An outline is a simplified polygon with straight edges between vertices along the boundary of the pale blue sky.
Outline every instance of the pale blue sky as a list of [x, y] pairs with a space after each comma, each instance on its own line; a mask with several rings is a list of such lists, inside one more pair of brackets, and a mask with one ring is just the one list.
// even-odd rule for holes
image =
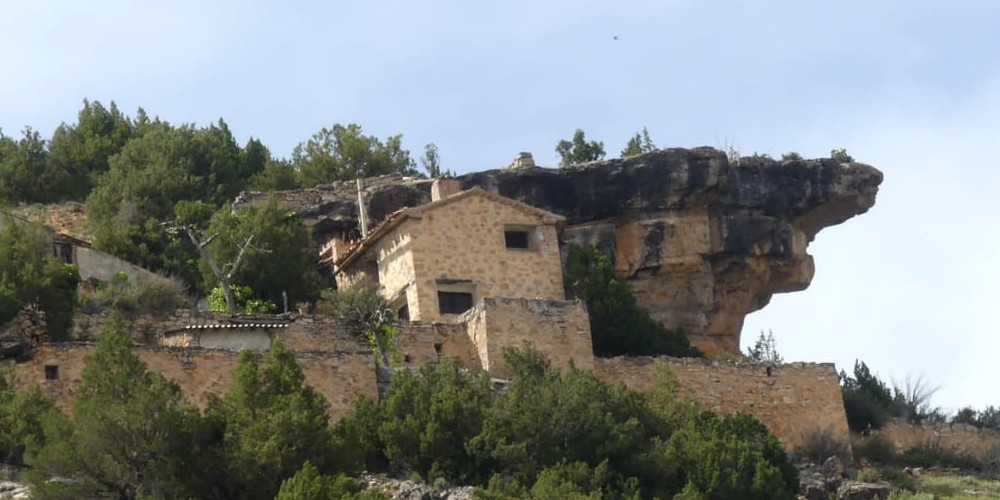
[[845, 147], [858, 160], [883, 169], [887, 179], [872, 212], [821, 233], [810, 249], [818, 262], [814, 284], [805, 292], [776, 296], [768, 308], [747, 318], [744, 345], [762, 329], [772, 329], [786, 359], [832, 361], [849, 371], [856, 357], [865, 360], [883, 376], [900, 381], [921, 374], [942, 387], [936, 402], [947, 407], [1000, 405], [1000, 225], [994, 219], [1000, 208], [1000, 7], [996, 1], [761, 0], [420, 2], [416, 1], [327, 2], [35, 0], [5, 2], [0, 17], [0, 45], [5, 61], [0, 72], [0, 127], [10, 136], [29, 124], [48, 136], [61, 121], [73, 122], [84, 98], [116, 103], [131, 115], [138, 106], [172, 122], [205, 124], [222, 116], [241, 141], [255, 135], [281, 157], [324, 125], [356, 122], [378, 136], [400, 133], [415, 157], [427, 141], [439, 145], [445, 167], [462, 172], [506, 165], [518, 151], [532, 151], [541, 164], [555, 165], [554, 144], [580, 127], [615, 156], [629, 136], [646, 125], [659, 146], [735, 146], [746, 154], [797, 151], [806, 156], [826, 156], [832, 147]]

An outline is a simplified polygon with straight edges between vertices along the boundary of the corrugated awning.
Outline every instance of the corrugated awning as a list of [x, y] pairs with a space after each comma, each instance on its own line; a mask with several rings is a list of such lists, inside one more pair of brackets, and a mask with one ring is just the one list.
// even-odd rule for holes
[[211, 324], [189, 325], [184, 327], [184, 330], [198, 330], [221, 329], [255, 329], [278, 328], [286, 328], [289, 324], [281, 323], [243, 323], [239, 324]]

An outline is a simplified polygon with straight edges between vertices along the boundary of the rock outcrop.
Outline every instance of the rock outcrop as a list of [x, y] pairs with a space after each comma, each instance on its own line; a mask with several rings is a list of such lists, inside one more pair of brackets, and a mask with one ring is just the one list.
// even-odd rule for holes
[[[620, 275], [628, 278], [641, 304], [665, 326], [682, 329], [695, 345], [709, 353], [739, 351], [739, 337], [745, 315], [764, 307], [774, 293], [804, 290], [814, 275], [814, 263], [806, 248], [820, 230], [845, 221], [872, 208], [883, 176], [876, 168], [858, 163], [841, 163], [832, 159], [777, 161], [768, 158], [744, 157], [734, 166], [723, 152], [712, 148], [678, 149], [674, 147], [624, 159], [615, 159], [559, 169], [531, 167], [491, 170], [458, 176], [463, 190], [476, 186], [568, 217], [569, 225], [564, 234], [564, 242], [595, 246], [613, 259]], [[326, 228], [346, 234], [359, 226], [356, 183], [348, 182], [276, 194], [278, 201], [297, 211], [321, 243]], [[365, 180], [364, 211], [369, 227], [401, 207], [430, 202], [430, 181], [392, 177]], [[235, 207], [263, 199], [267, 195], [244, 192]]]

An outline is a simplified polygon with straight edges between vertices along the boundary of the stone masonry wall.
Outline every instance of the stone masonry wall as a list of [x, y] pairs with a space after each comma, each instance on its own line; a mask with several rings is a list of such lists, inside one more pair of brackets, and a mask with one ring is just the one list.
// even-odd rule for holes
[[880, 434], [888, 438], [895, 445], [897, 453], [918, 445], [929, 444], [938, 445], [945, 449], [961, 453], [966, 453], [980, 458], [1000, 447], [1000, 432], [990, 429], [983, 429], [964, 424], [952, 424], [914, 425], [896, 421], [887, 425], [882, 429], [871, 433]]
[[480, 301], [474, 312], [465, 316], [471, 319], [469, 336], [477, 346], [483, 367], [494, 377], [507, 378], [509, 374], [503, 360], [503, 348], [520, 348], [525, 342], [533, 344], [535, 348], [549, 356], [553, 366], [565, 369], [572, 363], [579, 368], [589, 370], [595, 368], [589, 320], [585, 305], [581, 301], [516, 299], [506, 298], [487, 298]]
[[461, 324], [412, 322], [399, 325], [397, 335], [397, 349], [401, 363], [408, 366], [421, 366], [434, 363], [445, 357], [457, 357], [463, 365], [474, 371], [481, 371], [482, 364], [478, 353], [466, 332], [466, 326]]
[[[437, 295], [438, 280], [470, 280], [474, 288], [473, 298], [476, 303], [484, 297], [519, 297], [563, 300], [565, 296], [563, 285], [560, 253], [555, 225], [541, 225], [535, 216], [515, 207], [480, 196], [469, 196], [425, 212], [421, 218], [405, 222], [412, 234], [413, 263], [416, 277], [419, 308], [410, 307], [411, 319], [425, 321], [451, 320], [456, 318], [439, 315]], [[538, 226], [531, 250], [507, 249], [504, 237], [504, 224], [530, 226]]]
[[[133, 340], [142, 344], [159, 344], [178, 347], [226, 347], [221, 344], [223, 337], [244, 335], [255, 338], [247, 347], [255, 347], [258, 343], [256, 338], [263, 336], [281, 340], [290, 349], [308, 351], [337, 351], [358, 349], [366, 345], [349, 332], [333, 317], [325, 315], [303, 315], [299, 314], [275, 315], [234, 314], [215, 312], [203, 312], [185, 309], [161, 314], [146, 314], [122, 317], [124, 324], [132, 333]], [[106, 310], [93, 313], [76, 312], [71, 338], [84, 341], [98, 338], [110, 312]], [[186, 329], [191, 326], [224, 325], [244, 325], [248, 323], [279, 324], [280, 328], [254, 328], [242, 327], [237, 329], [201, 330]]]
[[[589, 322], [584, 304], [576, 301], [487, 298], [460, 318], [460, 323], [411, 322], [400, 325], [397, 340], [397, 363], [416, 367], [438, 362], [443, 356], [456, 356], [472, 371], [487, 370], [496, 378], [509, 376], [502, 362], [502, 349], [529, 342], [552, 359], [554, 366], [566, 368], [571, 360], [578, 368], [591, 369], [603, 380], [647, 391], [669, 373], [683, 393], [709, 408], [724, 412], [745, 410], [768, 426], [787, 450], [794, 450], [806, 432], [825, 427], [846, 441], [849, 437], [837, 375], [834, 365], [794, 363], [773, 367], [769, 375], [765, 365], [696, 359], [650, 358], [593, 358]], [[204, 346], [243, 346], [264, 350], [277, 338], [296, 351], [307, 380], [330, 400], [332, 418], [342, 418], [359, 395], [377, 396], [374, 360], [369, 348], [331, 317], [320, 315], [236, 315], [183, 311], [157, 316], [144, 315], [127, 320], [137, 342], [172, 344], [137, 346], [136, 351], [151, 368], [178, 382], [192, 401], [204, 407], [209, 394], [220, 394], [228, 387], [236, 349], [208, 349]], [[80, 376], [84, 357], [92, 351], [92, 343], [42, 344], [33, 360], [13, 366], [18, 385], [37, 385], [68, 409]], [[905, 447], [934, 438], [947, 445], [978, 451], [972, 445], [985, 439], [969, 430], [951, 429], [907, 431], [885, 430], [898, 446]], [[82, 313], [77, 316], [77, 338], [96, 338], [107, 315]], [[250, 321], [283, 325], [279, 328], [227, 328], [183, 329], [191, 325], [228, 325]], [[59, 381], [44, 380], [44, 366], [59, 365]]]
[[[235, 365], [237, 353], [232, 351], [191, 348], [174, 348], [147, 346], [136, 346], [132, 349], [147, 365], [150, 369], [179, 384], [190, 401], [202, 408], [206, 407], [210, 394], [223, 394], [231, 383], [231, 371]], [[354, 351], [334, 352], [301, 351], [295, 354], [307, 382], [325, 396], [330, 405], [329, 414], [334, 421], [344, 417], [353, 406], [355, 400], [362, 395], [377, 398], [374, 358], [370, 351]], [[94, 349], [93, 344], [81, 343], [64, 343], [41, 346], [31, 361], [14, 365], [12, 379], [15, 387], [22, 388], [37, 386], [46, 395], [54, 398], [62, 409], [70, 409], [80, 381], [85, 359]], [[45, 366], [58, 366], [58, 380], [45, 380]]]
[[833, 364], [791, 363], [772, 367], [769, 374], [766, 365], [713, 360], [639, 357], [635, 358], [618, 357], [607, 359], [597, 358], [594, 363], [597, 376], [611, 383], [623, 382], [632, 389], [651, 390], [658, 382], [671, 378], [675, 379], [681, 392], [706, 407], [721, 412], [746, 411], [764, 423], [777, 437], [786, 451], [793, 451], [807, 433], [821, 429], [830, 429], [837, 438], [849, 443], [850, 437], [836, 370]]

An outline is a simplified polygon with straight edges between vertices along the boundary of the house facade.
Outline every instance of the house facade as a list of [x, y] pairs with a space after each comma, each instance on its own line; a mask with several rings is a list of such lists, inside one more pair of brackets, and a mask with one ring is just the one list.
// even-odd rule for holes
[[348, 286], [362, 276], [375, 280], [404, 320], [446, 322], [453, 321], [483, 299], [500, 297], [551, 300], [565, 300], [558, 236], [565, 224], [565, 217], [477, 188], [464, 191], [457, 191], [457, 181], [441, 179], [432, 191], [432, 203], [395, 212], [335, 262], [335, 274], [339, 287]]

